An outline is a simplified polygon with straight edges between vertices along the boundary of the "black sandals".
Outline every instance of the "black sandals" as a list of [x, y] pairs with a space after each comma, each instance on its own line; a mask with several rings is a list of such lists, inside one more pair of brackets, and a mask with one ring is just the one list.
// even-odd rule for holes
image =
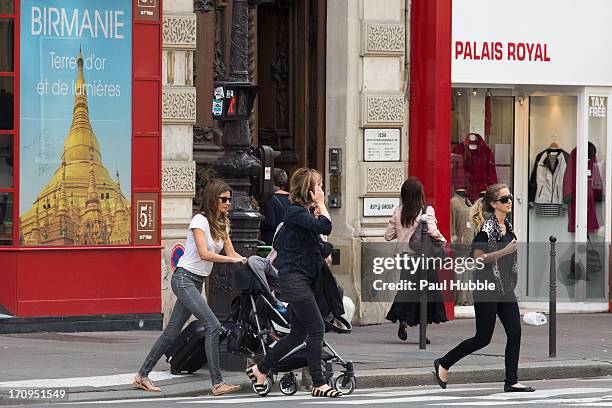
[[247, 368], [245, 372], [251, 381], [253, 385], [253, 388], [258, 395], [262, 396], [266, 396], [268, 392], [265, 382], [262, 384], [260, 384], [256, 381], [258, 380], [256, 376], [253, 371], [253, 366]]
[[330, 388], [324, 391], [322, 391], [316, 388], [312, 388], [312, 396], [315, 397], [337, 398], [343, 395], [342, 392], [336, 390], [332, 388]]

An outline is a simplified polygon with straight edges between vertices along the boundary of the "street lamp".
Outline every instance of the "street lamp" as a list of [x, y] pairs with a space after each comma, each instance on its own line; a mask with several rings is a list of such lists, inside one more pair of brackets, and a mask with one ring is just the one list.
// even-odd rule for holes
[[[249, 15], [249, 0], [233, 0], [229, 81], [214, 82], [212, 117], [223, 122], [223, 137], [224, 153], [213, 165], [215, 172], [227, 182], [233, 190], [230, 217], [232, 242], [237, 252], [246, 257], [256, 254], [260, 223], [263, 219], [259, 212], [251, 206], [251, 196], [264, 201], [272, 191], [273, 157], [278, 154], [271, 149], [254, 148], [248, 121], [250, 116], [257, 89], [250, 81], [248, 70], [249, 62]], [[235, 294], [233, 288], [233, 271], [241, 265], [231, 264], [216, 264], [209, 283], [208, 300], [214, 312], [221, 316], [229, 315], [232, 298]], [[251, 188], [251, 180], [260, 180], [255, 188]]]

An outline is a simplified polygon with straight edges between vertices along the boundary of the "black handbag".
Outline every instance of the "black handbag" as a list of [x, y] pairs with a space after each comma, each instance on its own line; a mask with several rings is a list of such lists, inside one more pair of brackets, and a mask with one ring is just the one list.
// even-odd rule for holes
[[241, 322], [237, 322], [229, 328], [226, 343], [227, 351], [230, 353], [242, 353], [246, 351], [246, 346], [248, 333], [248, 329], [246, 325]]
[[583, 265], [576, 262], [576, 253], [572, 254], [570, 262], [570, 271], [569, 278], [579, 280], [583, 279], [588, 280], [590, 275], [600, 272], [602, 269], [602, 264], [601, 257], [598, 251], [594, 248], [590, 238], [587, 234], [588, 241], [586, 245], [586, 276], [583, 277]]
[[[427, 232], [427, 224], [420, 221], [422, 220], [418, 217], [416, 221], [418, 224], [409, 241], [409, 248], [419, 255], [423, 253], [424, 244], [426, 249], [425, 256], [432, 258], [440, 258], [444, 259], [446, 255], [444, 248], [445, 243], [436, 239], [432, 239]], [[426, 214], [426, 207], [422, 207], [421, 215]], [[428, 242], [422, 241], [424, 236]], [[426, 231], [422, 231], [424, 227]]]

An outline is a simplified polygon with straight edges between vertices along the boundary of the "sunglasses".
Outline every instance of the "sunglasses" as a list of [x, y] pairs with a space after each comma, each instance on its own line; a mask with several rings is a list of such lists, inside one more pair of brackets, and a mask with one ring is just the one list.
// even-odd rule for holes
[[221, 197], [222, 196], [218, 197], [219, 201], [220, 199], [223, 204], [230, 202], [231, 198], [232, 197]]
[[502, 204], [506, 204], [510, 201], [513, 201], [514, 199], [513, 195], [511, 194], [498, 198], [498, 199], [494, 201], [498, 201], [502, 203]]

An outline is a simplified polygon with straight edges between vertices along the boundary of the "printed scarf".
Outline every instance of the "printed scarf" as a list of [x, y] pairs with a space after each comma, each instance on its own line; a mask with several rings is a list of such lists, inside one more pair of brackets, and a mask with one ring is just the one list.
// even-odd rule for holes
[[[508, 294], [516, 288], [518, 277], [518, 255], [516, 251], [512, 255], [512, 268], [510, 272], [504, 271], [504, 276], [500, 270], [498, 260], [492, 261], [492, 271], [495, 281], [497, 291], [501, 296]], [[485, 222], [482, 227], [482, 231], [486, 233], [488, 237], [488, 246], [489, 252], [494, 252], [498, 250], [498, 243], [502, 238], [502, 231], [501, 226], [495, 215], [491, 215]], [[512, 224], [506, 219], [505, 222], [507, 234], [510, 233], [514, 239], [516, 237], [513, 230]]]

